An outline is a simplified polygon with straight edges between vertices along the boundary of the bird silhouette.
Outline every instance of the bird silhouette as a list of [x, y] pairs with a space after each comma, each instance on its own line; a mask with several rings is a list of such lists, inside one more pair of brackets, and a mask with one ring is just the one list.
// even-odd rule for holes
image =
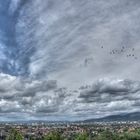
[[132, 48], [132, 51], [134, 51], [134, 48]]

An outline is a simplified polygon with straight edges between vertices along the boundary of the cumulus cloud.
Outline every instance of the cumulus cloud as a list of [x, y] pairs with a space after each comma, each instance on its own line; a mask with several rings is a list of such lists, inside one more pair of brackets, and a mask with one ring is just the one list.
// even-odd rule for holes
[[[35, 111], [31, 109], [33, 108], [31, 107], [38, 107], [42, 105], [45, 105], [46, 109], [48, 105], [48, 109], [49, 108], [48, 104], [52, 104], [52, 99], [54, 102], [55, 98], [57, 101], [57, 94], [55, 97], [55, 91], [57, 88], [57, 81], [53, 80], [47, 81], [41, 81], [37, 80], [25, 79], [18, 78], [15, 76], [13, 76], [1, 73], [0, 76], [1, 81], [0, 82], [0, 95], [1, 93], [0, 102], [1, 112], [5, 111], [14, 112], [17, 110], [19, 112], [21, 112], [25, 110], [25, 112], [29, 110], [28, 109], [27, 107], [26, 109], [27, 105], [30, 109], [30, 111]], [[56, 106], [58, 106], [57, 103]]]
[[[0, 109], [1, 115], [4, 114], [14, 116], [16, 113], [16, 119], [20, 119], [19, 114], [23, 115], [28, 116], [30, 115], [29, 119], [38, 119], [40, 113], [40, 118], [44, 120], [46, 115], [46, 119], [52, 119], [49, 117], [53, 116], [55, 120], [67, 119], [72, 120], [89, 118], [90, 117], [94, 118], [99, 117], [115, 114], [119, 114], [123, 112], [134, 112], [139, 110], [140, 94], [140, 81], [134, 81], [127, 79], [126, 80], [122, 79], [110, 79], [106, 78], [98, 80], [93, 82], [93, 84], [89, 85], [82, 86], [75, 90], [71, 90], [67, 87], [60, 87], [57, 85], [57, 81], [53, 80], [45, 80], [47, 81], [28, 79], [30, 78], [24, 79], [13, 76], [1, 73], [0, 76], [1, 81], [0, 82]], [[57, 118], [54, 117], [57, 116]]]
[[[102, 79], [100, 80], [99, 80], [94, 84], [92, 86], [88, 86], [84, 88], [85, 90], [85, 91], [81, 93], [80, 97], [93, 97], [97, 95], [95, 94], [101, 94], [99, 95], [106, 94], [115, 96], [118, 95], [127, 95], [138, 92], [140, 89], [140, 83], [136, 81], [126, 80], [115, 79], [115, 80], [106, 79]], [[80, 89], [82, 89], [81, 87]]]
[[79, 96], [80, 100], [80, 104], [86, 104], [90, 111], [95, 111], [94, 113], [100, 115], [102, 114], [103, 116], [111, 113], [111, 114], [115, 113], [139, 111], [137, 104], [139, 103], [140, 99], [139, 100], [140, 88], [140, 82], [138, 81], [133, 81], [126, 79], [127, 80], [121, 79], [112, 79], [104, 78], [106, 79], [101, 79], [95, 82], [94, 83], [93, 85], [82, 87], [80, 89], [81, 91]]

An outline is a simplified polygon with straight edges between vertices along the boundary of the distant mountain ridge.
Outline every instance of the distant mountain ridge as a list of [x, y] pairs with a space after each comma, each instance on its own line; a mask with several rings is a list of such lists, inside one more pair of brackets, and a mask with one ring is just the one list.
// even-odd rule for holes
[[101, 118], [91, 119], [93, 118], [89, 119], [76, 121], [69, 121], [67, 120], [63, 121], [53, 120], [55, 121], [51, 120], [53, 121], [45, 120], [29, 120], [25, 121], [27, 120], [12, 121], [1, 121], [0, 123], [11, 123], [22, 124], [20, 123], [25, 124], [30, 124], [34, 123], [41, 124], [41, 123], [54, 124], [61, 123], [59, 124], [68, 123], [75, 123], [82, 122], [86, 123], [91, 122], [106, 122], [121, 121], [140, 121], [140, 112], [134, 112], [132, 113], [125, 113], [117, 115], [112, 115]]
[[113, 115], [101, 118], [97, 119], [89, 119], [83, 121], [85, 122], [96, 122], [96, 121], [100, 122], [105, 121], [103, 122], [114, 121], [140, 121], [140, 112], [133, 112], [135, 113], [130, 113], [117, 115]]

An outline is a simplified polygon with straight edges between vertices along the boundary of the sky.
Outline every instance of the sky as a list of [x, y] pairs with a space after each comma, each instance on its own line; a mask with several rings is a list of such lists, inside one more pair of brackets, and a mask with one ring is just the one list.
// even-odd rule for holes
[[111, 115], [134, 112], [139, 112], [140, 104], [140, 76], [139, 72], [140, 68], [139, 62], [140, 58], [140, 42], [139, 38], [140, 34], [140, 0], [63, 0], [1, 0], [0, 3], [0, 121], [39, 120], [84, 120], [90, 118], [99, 118]]

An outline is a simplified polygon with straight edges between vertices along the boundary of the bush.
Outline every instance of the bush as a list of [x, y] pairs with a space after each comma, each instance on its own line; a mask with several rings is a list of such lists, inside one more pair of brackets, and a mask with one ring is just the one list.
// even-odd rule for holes
[[9, 134], [6, 138], [6, 140], [24, 140], [24, 139], [21, 133], [14, 129], [12, 129]]
[[58, 132], [52, 132], [48, 134], [43, 137], [43, 140], [64, 140], [64, 139], [60, 133]]
[[120, 140], [119, 137], [120, 136], [116, 134], [106, 130], [102, 132], [97, 136], [96, 140]]
[[78, 134], [75, 140], [89, 140], [89, 138], [87, 134], [88, 133], [81, 133], [79, 134]]
[[129, 133], [125, 133], [124, 135], [124, 139], [122, 140], [140, 140], [140, 134], [133, 132]]

